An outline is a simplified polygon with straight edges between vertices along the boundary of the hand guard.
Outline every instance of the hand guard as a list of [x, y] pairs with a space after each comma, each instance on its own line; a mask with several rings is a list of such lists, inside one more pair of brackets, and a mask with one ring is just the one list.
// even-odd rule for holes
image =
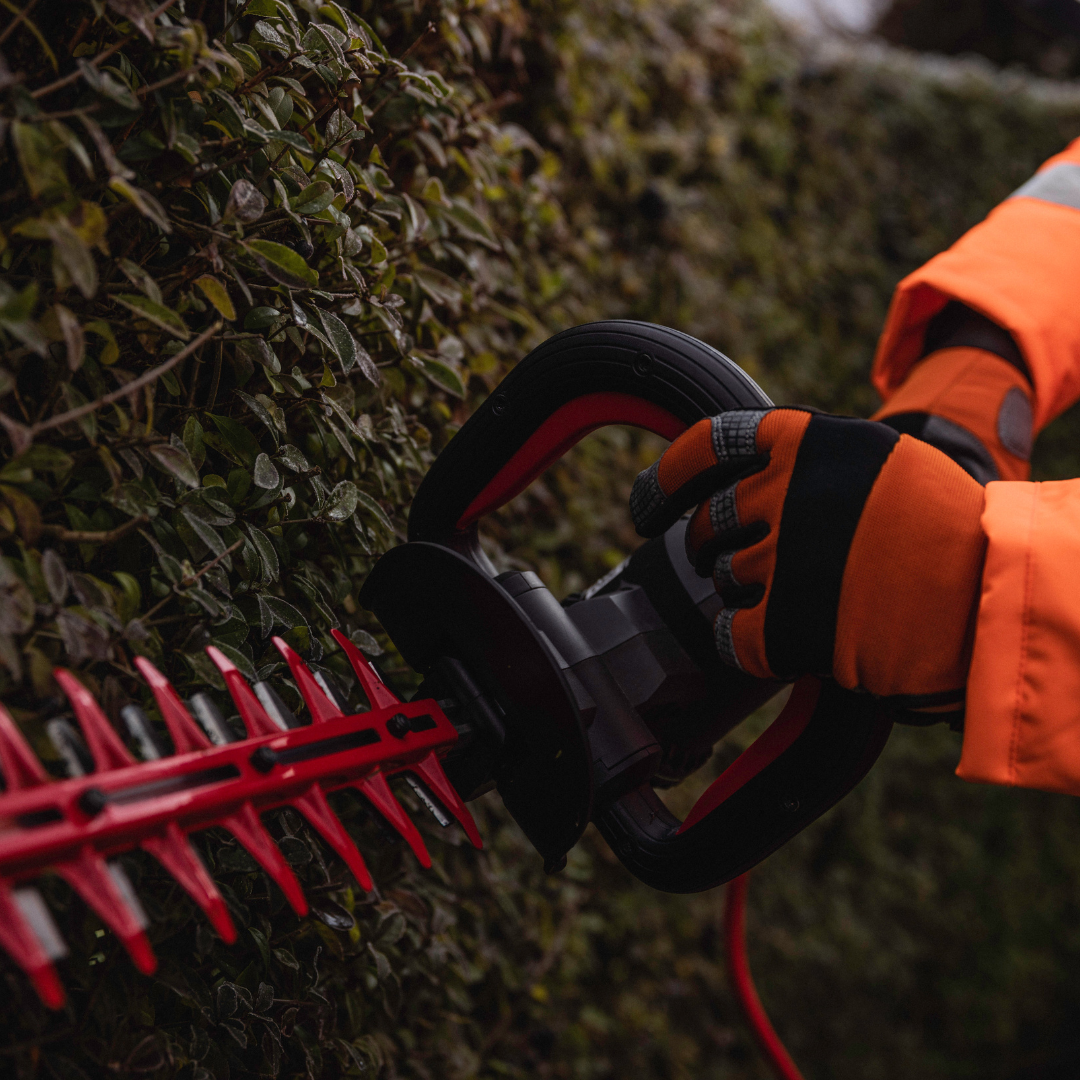
[[983, 488], [945, 454], [883, 424], [786, 408], [729, 412], [699, 422], [671, 444], [660, 460], [637, 477], [630, 508], [640, 535], [655, 536], [698, 502], [687, 532], [687, 554], [702, 577], [711, 574], [725, 605], [714, 623], [717, 647], [723, 659], [755, 676], [791, 679], [808, 674], [834, 677], [842, 686], [889, 698], [901, 709], [920, 711], [919, 721], [937, 720], [962, 702], [985, 547], [980, 521], [984, 500]]

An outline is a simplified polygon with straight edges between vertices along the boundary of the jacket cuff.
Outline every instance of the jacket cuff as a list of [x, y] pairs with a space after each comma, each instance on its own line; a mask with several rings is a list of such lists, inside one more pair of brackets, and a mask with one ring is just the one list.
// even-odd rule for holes
[[1048, 483], [996, 482], [987, 485], [982, 523], [988, 542], [972, 662], [968, 681], [963, 749], [957, 775], [965, 780], [1019, 786], [1080, 796], [1080, 572], [1080, 479]]

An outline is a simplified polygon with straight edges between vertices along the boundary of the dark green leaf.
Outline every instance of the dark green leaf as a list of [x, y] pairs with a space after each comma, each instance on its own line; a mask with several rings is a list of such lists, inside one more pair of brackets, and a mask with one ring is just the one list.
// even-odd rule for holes
[[288, 468], [295, 473], [308, 472], [311, 467], [305, 457], [296, 447], [289, 444], [283, 444], [275, 456]]
[[200, 482], [197, 470], [185, 446], [179, 439], [174, 444], [158, 443], [149, 447], [149, 452], [162, 468], [168, 472], [182, 484], [192, 488], [197, 488]]
[[308, 265], [299, 254], [282, 244], [266, 240], [251, 240], [245, 245], [256, 261], [275, 280], [285, 285], [295, 288], [312, 288], [317, 287], [319, 279], [318, 273]]
[[338, 521], [347, 520], [354, 512], [358, 503], [359, 492], [355, 485], [349, 481], [340, 481], [332, 490], [323, 511], [324, 516], [331, 520]]
[[262, 579], [265, 584], [271, 584], [279, 579], [279, 563], [276, 551], [271, 541], [261, 530], [254, 526], [249, 524], [247, 530], [262, 563]]
[[247, 429], [230, 418], [209, 413], [208, 417], [216, 427], [221, 436], [242, 462], [252, 467], [261, 450], [257, 441]]
[[256, 486], [265, 489], [273, 489], [280, 486], [280, 476], [276, 468], [272, 464], [268, 455], [261, 452], [256, 459], [253, 471], [253, 478]]
[[334, 191], [330, 184], [324, 181], [317, 181], [310, 184], [290, 200], [292, 208], [295, 212], [306, 215], [315, 215], [322, 211], [333, 201]]
[[112, 298], [118, 303], [162, 329], [185, 341], [190, 337], [190, 332], [179, 315], [163, 305], [155, 303], [147, 297], [134, 294], [118, 294]]
[[460, 377], [452, 367], [442, 361], [427, 357], [413, 357], [413, 361], [436, 386], [459, 398], [465, 398], [465, 387]]
[[[278, 309], [270, 306], [258, 306], [250, 310], [244, 318], [244, 330], [249, 331], [258, 331], [270, 328], [279, 317], [280, 313]], [[248, 347], [248, 340], [238, 341], [238, 346]]]

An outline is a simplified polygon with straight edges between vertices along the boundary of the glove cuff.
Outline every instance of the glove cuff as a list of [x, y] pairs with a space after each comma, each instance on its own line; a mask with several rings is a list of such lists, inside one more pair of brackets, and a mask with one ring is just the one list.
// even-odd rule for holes
[[962, 346], [942, 349], [919, 362], [883, 408], [873, 417], [901, 432], [919, 438], [947, 454], [982, 484], [997, 479], [1025, 480], [1029, 477], [1031, 448], [1034, 432], [1030, 385], [1020, 370], [1003, 358], [979, 348]]

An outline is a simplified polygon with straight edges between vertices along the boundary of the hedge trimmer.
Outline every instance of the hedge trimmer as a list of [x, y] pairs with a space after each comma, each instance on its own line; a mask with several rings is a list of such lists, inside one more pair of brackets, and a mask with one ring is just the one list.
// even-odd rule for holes
[[10, 720], [0, 712], [0, 759], [7, 790], [0, 798], [0, 943], [32, 977], [44, 1000], [55, 1007], [63, 997], [49, 959], [61, 946], [39, 895], [24, 884], [47, 868], [60, 873], [120, 938], [142, 971], [154, 966], [133, 892], [112, 856], [138, 846], [155, 856], [194, 898], [226, 941], [236, 936], [223, 901], [185, 835], [214, 824], [227, 828], [278, 884], [299, 914], [307, 910], [299, 885], [257, 815], [270, 807], [292, 805], [343, 859], [364, 889], [372, 885], [361, 856], [326, 802], [325, 791], [355, 786], [430, 865], [423, 841], [386, 784], [388, 776], [406, 772], [433, 813], [458, 820], [476, 846], [481, 843], [465, 802], [494, 787], [552, 873], [592, 820], [629, 871], [654, 888], [678, 892], [703, 890], [740, 876], [833, 805], [862, 777], [881, 751], [892, 724], [872, 699], [815, 679], [802, 680], [773, 725], [712, 784], [681, 823], [654, 790], [678, 782], [708, 759], [716, 741], [782, 688], [721, 664], [710, 629], [720, 603], [710, 580], [696, 577], [683, 552], [684, 519], [584, 592], [559, 603], [532, 572], [497, 573], [478, 543], [477, 522], [516, 495], [586, 433], [607, 424], [631, 424], [672, 439], [699, 419], [729, 409], [771, 405], [747, 374], [720, 353], [679, 332], [636, 322], [602, 322], [559, 333], [523, 360], [453, 438], [422, 482], [409, 513], [409, 541], [379, 559], [359, 595], [424, 682], [410, 702], [400, 702], [348, 638], [336, 631], [371, 710], [347, 717], [325, 678], [313, 675], [285, 642], [275, 639], [311, 715], [300, 727], [267, 683], [250, 688], [234, 665], [212, 646], [209, 651], [247, 728], [248, 738], [233, 742], [206, 695], [195, 695], [195, 716], [148, 660], [138, 659], [176, 751], [166, 757], [147, 718], [129, 708], [124, 720], [143, 760], [136, 762], [87, 691], [69, 672], [57, 672], [93, 757], [93, 772], [51, 783]]

